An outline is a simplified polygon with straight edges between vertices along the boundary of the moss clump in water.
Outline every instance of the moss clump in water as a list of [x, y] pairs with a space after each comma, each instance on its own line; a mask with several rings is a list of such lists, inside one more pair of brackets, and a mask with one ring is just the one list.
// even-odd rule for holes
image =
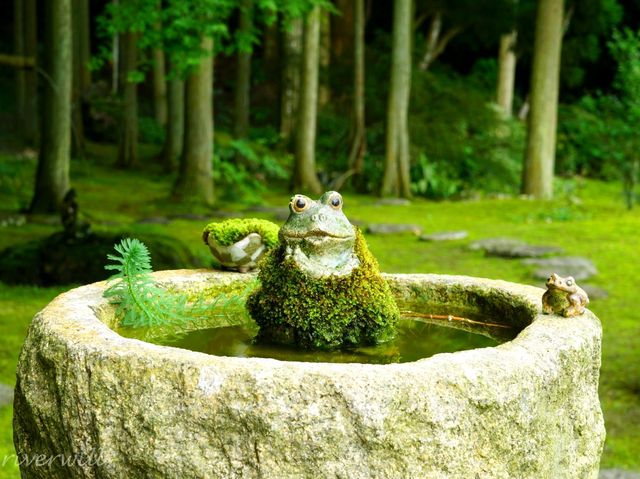
[[285, 246], [281, 245], [271, 251], [262, 261], [259, 276], [261, 287], [249, 296], [247, 303], [248, 311], [260, 328], [258, 339], [311, 349], [332, 349], [343, 347], [378, 344], [392, 339], [395, 334], [395, 327], [400, 315], [388, 285], [382, 277], [376, 260], [369, 251], [361, 232], [357, 230], [354, 251], [361, 264], [348, 275], [314, 278], [300, 270], [294, 261], [285, 257]]

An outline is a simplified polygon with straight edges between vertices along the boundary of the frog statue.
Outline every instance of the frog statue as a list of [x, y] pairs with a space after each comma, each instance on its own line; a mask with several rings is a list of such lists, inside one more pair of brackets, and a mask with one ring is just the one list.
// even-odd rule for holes
[[399, 317], [399, 312], [388, 285], [382, 277], [376, 260], [369, 251], [361, 232], [349, 222], [342, 210], [343, 200], [340, 194], [329, 190], [317, 202], [303, 195], [294, 195], [289, 205], [290, 215], [279, 232], [279, 245], [267, 254], [260, 265], [259, 277], [261, 285], [247, 300], [248, 311], [260, 328], [258, 338], [265, 341], [296, 346], [309, 349], [333, 349], [343, 347], [377, 344], [392, 339], [395, 334], [395, 325]]
[[582, 314], [589, 303], [588, 297], [585, 291], [577, 285], [573, 277], [569, 276], [564, 278], [553, 272], [546, 282], [547, 291], [543, 294], [542, 301], [543, 312], [550, 314], [560, 314], [565, 317], [570, 317]]

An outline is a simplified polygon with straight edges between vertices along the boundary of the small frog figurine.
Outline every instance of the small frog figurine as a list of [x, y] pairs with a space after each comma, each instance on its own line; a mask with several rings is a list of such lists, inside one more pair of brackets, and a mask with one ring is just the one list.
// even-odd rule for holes
[[585, 291], [577, 285], [573, 277], [569, 276], [564, 278], [553, 272], [546, 282], [547, 290], [543, 295], [542, 300], [542, 308], [544, 313], [549, 314], [560, 314], [565, 317], [570, 317], [582, 314], [589, 303], [588, 297]]

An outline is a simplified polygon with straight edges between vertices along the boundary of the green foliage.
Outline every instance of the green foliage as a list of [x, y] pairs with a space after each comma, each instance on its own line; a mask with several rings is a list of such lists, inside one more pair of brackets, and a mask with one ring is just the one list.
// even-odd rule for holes
[[279, 226], [271, 221], [253, 218], [234, 218], [219, 222], [213, 222], [207, 225], [203, 231], [203, 238], [207, 238], [211, 236], [221, 245], [228, 246], [240, 240], [251, 233], [257, 233], [261, 235], [265, 244], [269, 248], [274, 247], [278, 242], [278, 236]]
[[441, 164], [437, 165], [429, 161], [425, 155], [421, 154], [416, 165], [413, 167], [411, 188], [413, 193], [425, 197], [437, 199], [447, 199], [459, 193], [461, 186], [461, 182], [453, 177], [451, 173], [447, 170], [447, 164]]
[[216, 135], [216, 142], [213, 159], [213, 176], [216, 186], [222, 197], [234, 200], [255, 203], [259, 203], [262, 194], [266, 192], [266, 181], [271, 180], [285, 179], [289, 175], [281, 163], [289, 159], [287, 157], [279, 158], [258, 143], [235, 139], [231, 140], [221, 135]]
[[388, 286], [380, 274], [377, 262], [369, 251], [362, 234], [358, 230], [356, 240], [355, 251], [360, 261], [360, 266], [347, 276], [314, 279], [301, 271], [292, 259], [285, 259], [285, 247], [282, 245], [268, 253], [262, 261], [259, 277], [262, 286], [248, 297], [247, 309], [260, 328], [259, 337], [268, 341], [312, 349], [324, 349], [375, 344], [387, 341], [395, 336], [395, 325], [399, 318], [399, 311]]

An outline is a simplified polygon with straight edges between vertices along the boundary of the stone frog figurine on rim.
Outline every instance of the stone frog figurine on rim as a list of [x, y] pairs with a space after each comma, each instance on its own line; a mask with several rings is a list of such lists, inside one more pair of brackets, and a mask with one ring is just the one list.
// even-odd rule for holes
[[375, 344], [393, 339], [395, 332], [395, 325], [400, 315], [387, 282], [381, 276], [377, 262], [368, 249], [362, 233], [352, 225], [342, 211], [343, 199], [338, 192], [330, 191], [323, 194], [317, 201], [300, 194], [293, 196], [289, 204], [290, 215], [279, 231], [279, 245], [267, 254], [260, 265], [259, 279], [261, 286], [248, 297], [247, 309], [260, 328], [258, 338], [265, 341], [298, 346], [309, 349], [324, 349]]
[[585, 291], [576, 284], [575, 279], [571, 276], [564, 278], [553, 272], [546, 282], [547, 290], [543, 295], [542, 300], [542, 308], [544, 313], [551, 314], [560, 314], [565, 317], [570, 317], [582, 314], [589, 303], [588, 297]]

